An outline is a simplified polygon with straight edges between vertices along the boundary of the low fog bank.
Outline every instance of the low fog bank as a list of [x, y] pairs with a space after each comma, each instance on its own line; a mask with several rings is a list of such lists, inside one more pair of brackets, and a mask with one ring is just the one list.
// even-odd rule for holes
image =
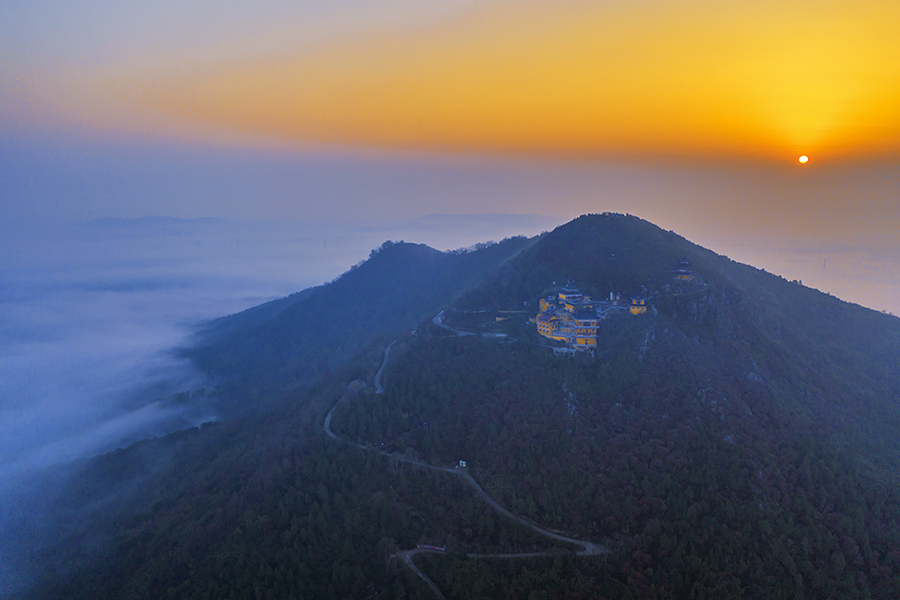
[[145, 439], [217, 419], [215, 401], [204, 395], [174, 395], [211, 386], [177, 351], [202, 322], [329, 281], [364, 259], [387, 239], [427, 243], [443, 250], [523, 233], [533, 235], [556, 226], [555, 220], [533, 215], [433, 215], [424, 218], [380, 223], [241, 224], [219, 219], [175, 219], [156, 217], [129, 220], [99, 219], [88, 223], [7, 229], [0, 237], [0, 380], [0, 522], [0, 594], [15, 588], [25, 575], [10, 565], [22, 557], [15, 547], [22, 542], [8, 524], [19, 523], [18, 532], [56, 522], [52, 515], [41, 514], [41, 506], [54, 506], [51, 497], [42, 505], [24, 499], [53, 495], [54, 491], [35, 489], [52, 473], [67, 473], [67, 464]]
[[[67, 521], [56, 510], [69, 482], [93, 463], [83, 460], [139, 440], [199, 425], [219, 418], [214, 398], [206, 394], [177, 394], [213, 386], [176, 352], [204, 322], [334, 279], [388, 240], [424, 243], [445, 251], [520, 234], [533, 235], [555, 228], [558, 220], [537, 215], [430, 215], [389, 222], [239, 223], [218, 219], [100, 219], [86, 223], [0, 230], [0, 402], [0, 596], [27, 582], [30, 574], [21, 567], [27, 544], [39, 544], [27, 537], [37, 530], [47, 539]], [[841, 248], [818, 245], [760, 246], [733, 239], [707, 244], [712, 250], [865, 306], [900, 313], [896, 292], [900, 286], [897, 253], [885, 248]], [[98, 492], [108, 499], [85, 509], [101, 514], [106, 506], [139, 493], [142, 477], [176, 459], [147, 445], [145, 471]]]
[[206, 385], [187, 363], [173, 354], [198, 323], [329, 281], [366, 257], [387, 239], [424, 242], [444, 250], [524, 232], [534, 234], [556, 223], [534, 215], [433, 215], [422, 219], [380, 224], [240, 224], [218, 219], [100, 219], [75, 226], [38, 230], [5, 232], [2, 250], [5, 258], [0, 278], [0, 480], [13, 473], [108, 449], [118, 438], [172, 416], [146, 399]]
[[[179, 219], [156, 217], [129, 220], [101, 219], [74, 225], [2, 231], [0, 250], [5, 259], [0, 269], [0, 488], [27, 471], [103, 452], [132, 441], [216, 417], [214, 406], [177, 406], [166, 400], [172, 393], [206, 387], [208, 383], [173, 351], [188, 341], [197, 324], [331, 280], [365, 258], [387, 239], [426, 243], [443, 251], [519, 234], [534, 235], [558, 225], [554, 219], [537, 215], [430, 215], [388, 222], [238, 223], [220, 219]], [[877, 249], [752, 245], [731, 240], [711, 249], [848, 300], [881, 310], [900, 313], [896, 292], [900, 284], [896, 253]]]

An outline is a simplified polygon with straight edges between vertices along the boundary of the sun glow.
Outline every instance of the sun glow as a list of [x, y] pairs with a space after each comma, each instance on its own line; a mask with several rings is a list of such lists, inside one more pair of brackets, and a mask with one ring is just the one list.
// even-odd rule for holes
[[424, 150], [576, 155], [751, 157], [775, 160], [813, 150], [818, 160], [900, 151], [900, 39], [890, 25], [900, 21], [900, 4], [871, 0], [848, 8], [842, 1], [824, 0], [812, 16], [803, 2], [764, 0], [751, 6], [700, 0], [688, 3], [654, 0], [635, 6], [572, 0], [551, 4], [530, 0], [521, 2], [501, 1], [439, 23], [397, 30], [382, 28], [297, 51], [239, 60], [160, 60], [155, 68], [110, 70], [79, 87], [95, 91], [105, 102], [81, 102], [81, 122], [109, 123], [109, 99], [136, 114], [127, 126], [139, 130], [143, 123], [169, 118], [175, 130], [196, 123], [224, 131], [258, 134], [280, 140]]
[[807, 163], [809, 159], [808, 158], [808, 157], [804, 155], [799, 157], [799, 162], [803, 164]]

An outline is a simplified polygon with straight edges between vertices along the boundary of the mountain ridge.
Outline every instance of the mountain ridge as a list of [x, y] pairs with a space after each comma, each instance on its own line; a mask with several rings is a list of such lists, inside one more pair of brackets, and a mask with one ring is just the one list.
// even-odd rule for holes
[[[363, 265], [293, 303], [252, 315], [207, 346], [207, 372], [227, 383], [215, 393], [238, 405], [263, 395], [266, 407], [178, 437], [180, 459], [141, 483], [147, 490], [140, 510], [121, 506], [105, 563], [89, 562], [79, 570], [43, 580], [28, 597], [217, 597], [261, 591], [281, 597], [434, 597], [390, 557], [419, 544], [447, 546], [448, 554], [425, 557], [423, 570], [448, 597], [664, 597], [877, 598], [900, 594], [900, 485], [898, 479], [900, 321], [725, 258], [638, 218], [606, 213], [581, 217], [533, 240], [513, 240], [466, 254], [443, 253], [407, 244], [386, 244]], [[642, 316], [615, 311], [602, 322], [595, 355], [556, 356], [523, 312], [571, 280], [599, 299], [613, 292], [649, 296], [650, 310]], [[330, 425], [344, 440], [434, 465], [467, 462], [469, 473], [501, 506], [531, 522], [614, 548], [607, 561], [567, 556], [516, 562], [466, 559], [467, 554], [541, 552], [545, 542], [494, 514], [469, 492], [432, 474], [405, 470], [391, 457], [336, 443], [322, 432], [322, 421], [337, 402]], [[331, 359], [305, 372], [284, 373], [299, 339], [311, 340], [308, 323], [325, 323], [341, 344], [347, 331], [356, 331], [353, 348], [330, 345]], [[141, 454], [139, 446], [99, 460], [114, 474]], [[386, 345], [396, 337], [380, 395], [372, 384]], [[349, 328], [327, 317], [329, 309], [362, 308]], [[684, 256], [693, 262], [693, 281], [676, 282], [671, 269]], [[476, 335], [455, 335], [430, 320], [442, 308], [447, 326]], [[228, 356], [242, 342], [247, 352]], [[390, 278], [378, 275], [390, 263]]]
[[183, 352], [204, 371], [217, 379], [228, 381], [236, 371], [241, 378], [254, 377], [263, 372], [280, 386], [304, 385], [349, 358], [378, 336], [395, 336], [417, 324], [531, 242], [521, 237], [483, 246], [471, 252], [442, 252], [421, 244], [388, 241], [372, 252], [369, 259], [331, 282], [215, 321], [199, 336], [197, 345]]
[[[530, 326], [510, 323], [504, 332], [526, 344], [502, 346], [473, 337], [411, 339], [387, 377], [385, 398], [365, 397], [357, 411], [336, 415], [335, 430], [358, 443], [378, 446], [377, 432], [390, 432], [384, 449], [435, 461], [463, 457], [487, 491], [525, 517], [600, 537], [633, 556], [627, 571], [650, 569], [636, 579], [646, 590], [665, 589], [680, 597], [700, 582], [723, 593], [741, 595], [758, 588], [766, 597], [891, 596], [898, 584], [881, 570], [897, 573], [900, 557], [890, 551], [900, 539], [895, 514], [900, 508], [898, 371], [900, 324], [896, 318], [850, 304], [717, 255], [623, 214], [580, 218], [556, 230], [504, 265], [497, 278], [470, 292], [444, 314], [449, 326], [474, 333], [498, 331], [492, 315], [542, 296], [572, 279], [587, 288], [595, 286], [593, 274], [605, 274], [607, 290], [649, 294], [651, 311], [642, 316], [623, 315], [602, 321], [595, 357], [552, 358]], [[681, 561], [698, 559], [695, 546], [764, 566], [761, 571], [719, 560], [688, 569]], [[695, 281], [674, 283], [670, 267], [684, 254], [693, 260]], [[687, 572], [692, 583], [687, 588], [669, 583]], [[772, 584], [765, 573], [783, 573], [787, 584]], [[630, 247], [619, 244], [616, 235], [641, 242]], [[466, 566], [457, 564], [455, 586]], [[436, 582], [443, 573], [427, 571]], [[696, 529], [706, 519], [710, 529]]]

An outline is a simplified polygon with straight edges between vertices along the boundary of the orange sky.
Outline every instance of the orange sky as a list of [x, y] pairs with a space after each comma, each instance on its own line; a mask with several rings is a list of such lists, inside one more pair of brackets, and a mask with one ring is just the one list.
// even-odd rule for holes
[[[50, 11], [38, 3], [0, 3], [0, 219], [130, 217], [155, 214], [263, 219], [392, 219], [436, 213], [533, 212], [565, 220], [584, 212], [629, 211], [724, 253], [737, 246], [764, 247], [780, 242], [819, 247], [873, 245], [900, 252], [900, 4], [886, 0], [729, 2], [702, 0], [620, 2], [439, 0], [262, 0], [252, 6], [241, 0], [218, 0], [215, 12], [197, 0], [159, 0], [152, 4], [85, 0], [59, 3]], [[884, 297], [897, 297], [896, 278], [878, 276], [877, 282], [892, 281]], [[796, 161], [802, 153], [811, 158], [804, 167]]]
[[351, 36], [339, 35], [293, 54], [289, 49], [247, 59], [220, 60], [167, 57], [137, 71], [122, 67], [91, 75], [113, 104], [131, 103], [149, 119], [168, 114], [182, 121], [294, 140], [383, 147], [520, 154], [611, 155], [636, 157], [711, 156], [788, 160], [807, 153], [815, 161], [894, 155], [900, 150], [900, 40], [900, 5], [890, 2], [788, 2], [726, 3], [702, 0], [689, 2], [652, 1], [601, 5], [595, 2], [500, 2], [425, 26], [396, 28], [386, 26]]
[[[385, 3], [379, 18], [352, 19], [346, 16], [362, 9], [354, 1], [325, 19], [307, 1], [302, 12], [288, 15], [280, 4], [254, 14], [234, 6], [217, 20], [199, 10], [179, 23], [176, 9], [153, 19], [143, 12], [122, 23], [98, 10], [60, 16], [52, 26], [37, 17], [29, 36], [10, 29], [0, 67], [0, 117], [42, 123], [54, 119], [113, 134], [129, 133], [151, 137], [175, 132], [209, 140], [248, 133], [285, 141], [404, 149], [665, 160], [695, 157], [787, 161], [806, 153], [815, 162], [897, 157], [900, 152], [900, 4], [886, 0], [849, 3], [837, 0], [736, 2], [650, 0], [628, 3], [564, 0], [552, 3], [531, 1], [449, 2], [442, 12], [427, 2], [419, 10], [431, 18], [407, 16], [414, 10], [400, 0]], [[15, 13], [6, 22], [30, 21]]]

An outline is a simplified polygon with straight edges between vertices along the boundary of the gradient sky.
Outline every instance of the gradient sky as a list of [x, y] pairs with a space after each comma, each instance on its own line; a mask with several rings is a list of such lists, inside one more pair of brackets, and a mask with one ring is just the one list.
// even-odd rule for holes
[[[152, 215], [282, 220], [395, 220], [435, 213], [540, 213], [564, 220], [585, 212], [611, 210], [634, 213], [714, 249], [780, 273], [790, 270], [762, 253], [776, 247], [827, 250], [832, 256], [900, 257], [900, 35], [900, 4], [883, 0], [857, 2], [650, 0], [628, 3], [446, 0], [209, 2], [164, 0], [139, 5], [102, 0], [62, 1], [49, 6], [13, 0], [0, 5], [0, 218], [9, 223]], [[898, 280], [896, 270], [879, 276], [881, 284]]]
[[[179, 367], [157, 350], [179, 342], [178, 321], [258, 302], [257, 294], [273, 294], [331, 277], [366, 254], [375, 234], [455, 248], [471, 243], [477, 220], [415, 219], [432, 214], [536, 214], [558, 224], [585, 212], [633, 213], [718, 252], [869, 307], [900, 313], [900, 6], [896, 0], [631, 0], [255, 0], [158, 0], [138, 3], [119, 0], [3, 0], [0, 4], [0, 303], [5, 303], [0, 318], [0, 470], [6, 475], [60, 456], [94, 451], [172, 418], [165, 408], [121, 406], [121, 393]], [[252, 236], [229, 234], [229, 252], [190, 237], [103, 242], [78, 224], [101, 217], [152, 217], [222, 217], [261, 233], [277, 223], [281, 237], [266, 234], [256, 251]], [[74, 230], [100, 259], [99, 267], [66, 241]], [[454, 223], [458, 237], [436, 227], [411, 240], [422, 223]], [[169, 281], [147, 292], [129, 293], [130, 284]]]

